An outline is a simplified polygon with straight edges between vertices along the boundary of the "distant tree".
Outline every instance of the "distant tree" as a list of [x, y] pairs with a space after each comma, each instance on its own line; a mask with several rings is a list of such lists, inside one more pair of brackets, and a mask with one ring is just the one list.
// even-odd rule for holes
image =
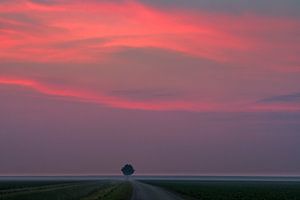
[[121, 170], [124, 175], [127, 176], [133, 175], [135, 171], [132, 165], [128, 164], [124, 165], [126, 166], [123, 166]]

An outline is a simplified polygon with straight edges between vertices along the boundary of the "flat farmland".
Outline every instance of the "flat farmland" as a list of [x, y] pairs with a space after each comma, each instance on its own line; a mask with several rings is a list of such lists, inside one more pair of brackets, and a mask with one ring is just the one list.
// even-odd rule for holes
[[119, 181], [106, 181], [101, 181], [0, 181], [0, 200], [57, 200], [55, 199], [64, 200], [96, 200], [100, 200], [104, 199], [109, 200], [126, 200], [130, 199], [132, 191], [131, 185], [127, 182]]
[[154, 181], [144, 181], [145, 183], [160, 187], [180, 195], [185, 199], [190, 200], [197, 200], [195, 199], [204, 200], [300, 200], [300, 182], [289, 181], [187, 181], [179, 180], [181, 181], [173, 180], [156, 180]]

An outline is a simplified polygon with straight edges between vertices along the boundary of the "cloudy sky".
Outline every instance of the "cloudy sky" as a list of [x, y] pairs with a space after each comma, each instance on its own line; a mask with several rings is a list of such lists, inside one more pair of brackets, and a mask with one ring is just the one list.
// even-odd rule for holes
[[109, 0], [0, 0], [0, 175], [89, 174], [117, 174], [122, 164], [129, 162], [135, 166], [139, 174], [272, 175], [300, 175], [300, 1], [293, 0]]

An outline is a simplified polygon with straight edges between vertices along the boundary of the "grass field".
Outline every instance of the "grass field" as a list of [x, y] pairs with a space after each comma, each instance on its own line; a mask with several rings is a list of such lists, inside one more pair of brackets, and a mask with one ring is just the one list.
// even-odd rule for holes
[[266, 182], [227, 181], [144, 181], [147, 183], [165, 188], [166, 189], [177, 193], [185, 197], [185, 199], [218, 200], [300, 200], [300, 182]]
[[129, 200], [131, 196], [132, 192], [132, 188], [130, 183], [127, 182], [117, 181], [55, 181], [0, 181], [0, 200], [78, 200]]
[[[161, 187], [178, 194], [187, 200], [265, 200], [300, 200], [300, 182], [276, 181], [195, 181], [173, 180], [147, 180], [146, 183]], [[132, 186], [130, 182], [126, 181], [112, 181], [107, 180], [97, 181], [26, 181], [0, 181], [0, 200], [130, 200], [132, 195]]]

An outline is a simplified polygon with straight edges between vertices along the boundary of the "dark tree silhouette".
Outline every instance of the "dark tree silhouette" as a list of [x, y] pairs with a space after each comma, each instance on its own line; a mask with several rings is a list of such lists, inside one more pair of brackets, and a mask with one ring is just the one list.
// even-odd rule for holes
[[124, 175], [128, 176], [133, 175], [135, 171], [132, 165], [128, 164], [124, 165], [126, 166], [123, 166], [121, 170]]

